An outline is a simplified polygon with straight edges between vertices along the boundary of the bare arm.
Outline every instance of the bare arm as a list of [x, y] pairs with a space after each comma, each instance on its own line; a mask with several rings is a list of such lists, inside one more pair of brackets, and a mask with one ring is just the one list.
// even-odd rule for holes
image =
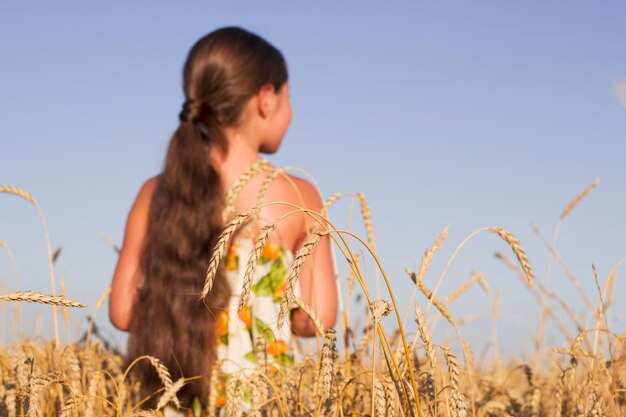
[[143, 185], [130, 211], [126, 225], [124, 240], [121, 250], [111, 286], [111, 292], [109, 302], [109, 317], [114, 326], [121, 330], [128, 331], [130, 325], [133, 305], [141, 277], [140, 258], [148, 223], [148, 215], [153, 193], [156, 185], [156, 179], [152, 178]]
[[[337, 316], [337, 292], [331, 253], [330, 238], [326, 235], [320, 241], [312, 254], [305, 262], [301, 270], [299, 281], [300, 285], [302, 300], [316, 312], [325, 330], [335, 325]], [[295, 334], [305, 337], [315, 336], [316, 332], [315, 325], [301, 309], [295, 309], [292, 314], [292, 328]], [[306, 181], [300, 180], [298, 184], [303, 196], [306, 208], [314, 211], [319, 212], [323, 204], [316, 189]], [[302, 245], [307, 237], [305, 229], [298, 245]], [[317, 224], [310, 216], [306, 222], [311, 226]]]

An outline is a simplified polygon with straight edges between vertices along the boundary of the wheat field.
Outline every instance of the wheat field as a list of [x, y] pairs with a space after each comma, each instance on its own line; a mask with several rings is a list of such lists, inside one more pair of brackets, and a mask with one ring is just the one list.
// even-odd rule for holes
[[[595, 304], [573, 276], [567, 275], [589, 309], [592, 325], [588, 326], [568, 308], [568, 301], [547, 290], [552, 262], [563, 263], [555, 248], [560, 227], [571, 211], [599, 184], [597, 179], [565, 206], [549, 247], [551, 263], [546, 277], [537, 278], [521, 244], [511, 232], [496, 226], [478, 229], [459, 243], [434, 286], [429, 288], [423, 280], [430, 272], [431, 261], [448, 237], [447, 226], [423, 253], [418, 271], [407, 270], [406, 279], [413, 289], [408, 306], [398, 306], [387, 275], [376, 254], [376, 245], [370, 208], [363, 194], [337, 193], [328, 198], [320, 214], [293, 205], [294, 212], [305, 212], [317, 227], [297, 254], [289, 270], [279, 321], [284, 319], [288, 305], [295, 302], [318, 324], [318, 344], [301, 360], [290, 366], [277, 366], [267, 362], [267, 346], [261, 338], [256, 343], [256, 370], [252, 373], [231, 375], [219, 396], [219, 362], [208, 375], [193, 375], [173, 382], [168, 370], [155, 358], [144, 355], [124, 370], [125, 360], [115, 349], [94, 336], [93, 321], [79, 342], [62, 341], [59, 334], [58, 311], [66, 325], [70, 310], [86, 306], [65, 295], [72, 290], [63, 286], [57, 295], [54, 264], [58, 251], [53, 254], [43, 213], [34, 196], [16, 187], [0, 186], [0, 192], [23, 199], [37, 208], [47, 240], [50, 272], [50, 294], [20, 290], [0, 296], [12, 304], [14, 325], [21, 326], [21, 302], [51, 304], [54, 340], [34, 341], [18, 337], [0, 350], [0, 416], [158, 416], [177, 415], [200, 416], [386, 416], [453, 417], [626, 416], [625, 359], [626, 336], [611, 332], [605, 315], [615, 297], [615, 284], [621, 260], [605, 278], [595, 276], [601, 302]], [[510, 247], [510, 252], [496, 254], [536, 299], [541, 318], [531, 357], [487, 361], [477, 365], [473, 355], [476, 348], [467, 343], [461, 331], [461, 320], [450, 313], [448, 306], [476, 285], [488, 292], [492, 291], [483, 276], [475, 270], [469, 279], [445, 297], [438, 291], [448, 269], [468, 241], [482, 233], [495, 235]], [[322, 236], [331, 237], [338, 258], [345, 263], [345, 275], [337, 278], [346, 285], [338, 285], [340, 318], [335, 329], [324, 330], [312, 309], [294, 295], [293, 290], [300, 268]], [[244, 175], [232, 195], [227, 196], [226, 225], [208, 268], [203, 295], [209, 292], [230, 237], [263, 205], [263, 194], [256, 209], [235, 215], [232, 204], [248, 179], [262, 171], [258, 165]], [[329, 214], [332, 204], [344, 198], [353, 198], [361, 207], [365, 237], [335, 227]], [[177, 391], [189, 381], [208, 377], [211, 388], [205, 410], [197, 403], [190, 410], [178, 411]], [[140, 383], [128, 372], [137, 361], [150, 361], [164, 386], [148, 398], [140, 397]], [[547, 347], [543, 337], [549, 323], [556, 326], [566, 343], [562, 346]], [[351, 300], [360, 296], [368, 311], [365, 325], [357, 325], [359, 316], [350, 311]], [[439, 321], [453, 330], [454, 337], [438, 341], [433, 330]], [[261, 250], [280, 219], [261, 230], [255, 250]], [[266, 192], [272, 180], [289, 170], [282, 167], [269, 174], [260, 194]], [[152, 396], [159, 399], [155, 410], [142, 407]], [[367, 288], [368, 274], [376, 276], [377, 291]], [[252, 252], [247, 264], [252, 275], [258, 255]], [[363, 268], [366, 257], [378, 268], [374, 271]], [[108, 289], [92, 308], [97, 310], [107, 298]], [[9, 246], [0, 239], [0, 247], [13, 259]], [[421, 293], [428, 303], [416, 303], [417, 294]], [[409, 319], [417, 331], [409, 333]], [[492, 315], [497, 318], [497, 301]]]

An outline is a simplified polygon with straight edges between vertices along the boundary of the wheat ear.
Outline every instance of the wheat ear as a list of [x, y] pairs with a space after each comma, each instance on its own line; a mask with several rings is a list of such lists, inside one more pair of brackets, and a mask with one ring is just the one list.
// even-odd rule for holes
[[149, 355], [146, 356], [146, 357], [156, 371], [158, 375], [164, 386], [165, 390], [169, 390], [172, 385], [172, 382], [170, 373], [166, 366], [157, 358]]
[[235, 211], [235, 202], [239, 194], [245, 185], [255, 176], [264, 170], [269, 163], [266, 159], [260, 159], [248, 167], [240, 176], [234, 184], [225, 195], [225, 207], [223, 213], [224, 220], [233, 215]]
[[213, 364], [211, 369], [209, 394], [208, 401], [208, 417], [216, 417], [216, 405], [218, 397], [218, 389], [219, 375], [222, 364], [222, 360], [215, 360]]
[[214, 248], [208, 267], [204, 286], [201, 295], [202, 299], [206, 297], [211, 290], [220, 264], [226, 248], [232, 236], [242, 224], [244, 224], [249, 218], [252, 212], [253, 211], [249, 210], [239, 214], [229, 223], [221, 234]]
[[242, 385], [237, 374], [232, 374], [229, 378], [227, 383], [226, 392], [226, 396], [225, 411], [227, 417], [240, 417], [241, 396], [242, 398], [241, 391]]
[[28, 302], [68, 307], [78, 307], [83, 308], [87, 306], [85, 304], [68, 299], [62, 296], [54, 296], [36, 292], [28, 291], [18, 291], [12, 293], [1, 295], [0, 298], [7, 301]]
[[436, 251], [440, 248], [447, 237], [449, 230], [449, 226], [446, 226], [442, 231], [432, 246], [425, 251], [421, 259], [421, 261], [416, 278], [416, 282], [421, 282], [425, 276], [428, 269], [433, 256]]
[[386, 417], [387, 405], [384, 385], [381, 382], [377, 376], [374, 380], [374, 385], [373, 390], [375, 398], [374, 402], [375, 404], [374, 411], [375, 409], [375, 416]]
[[572, 200], [568, 204], [563, 211], [560, 217], [561, 220], [565, 219], [574, 208], [576, 206], [595, 188], [599, 185], [601, 179], [597, 178], [588, 186]]
[[[30, 202], [37, 209], [42, 225], [48, 253], [48, 262], [50, 278], [50, 290], [52, 295], [56, 297], [56, 287], [52, 252], [51, 245], [47, 223], [43, 214], [43, 211], [32, 195], [24, 190], [13, 186], [4, 185], [0, 185], [0, 193], [6, 193], [18, 196]], [[60, 342], [58, 326], [57, 308], [54, 304], [52, 308], [53, 314], [53, 322], [55, 341], [56, 345], [59, 346]]]
[[508, 243], [511, 248], [516, 256], [524, 272], [529, 285], [534, 285], [534, 274], [529, 264], [524, 251], [519, 242], [510, 232], [506, 231], [500, 227], [491, 227], [487, 229], [491, 232], [497, 233], [504, 241]]
[[63, 380], [63, 374], [60, 372], [52, 372], [44, 376], [33, 377], [31, 381], [30, 387], [29, 400], [29, 406], [27, 414], [27, 417], [37, 417], [37, 413], [39, 406], [39, 396], [42, 389], [53, 383], [59, 382]]
[[271, 185], [276, 179], [279, 175], [283, 174], [286, 170], [283, 166], [282, 168], [274, 169], [265, 179], [261, 185], [258, 193], [256, 206], [257, 210], [259, 210], [264, 201], [265, 196]]
[[475, 284], [480, 281], [481, 276], [476, 271], [470, 278], [470, 279], [466, 281], [458, 287], [445, 299], [443, 303], [447, 306], [462, 295], [467, 291]]
[[303, 245], [301, 249], [299, 249], [289, 270], [287, 276], [279, 313], [278, 318], [278, 326], [282, 327], [288, 314], [289, 306], [292, 303], [294, 295], [294, 286], [296, 281], [299, 276], [300, 271], [306, 259], [310, 256], [322, 237], [329, 233], [325, 231], [316, 231]]
[[324, 203], [322, 208], [320, 211], [320, 215], [323, 217], [327, 217], [328, 211], [331, 206], [340, 199], [344, 196], [348, 194], [350, 194], [346, 192], [338, 192], [329, 197]]
[[318, 377], [318, 391], [317, 395], [319, 399], [320, 403], [324, 403], [328, 398], [332, 398], [332, 384], [337, 357], [336, 340], [336, 333], [334, 329], [326, 329], [321, 355], [320, 366]]
[[262, 252], [268, 241], [272, 232], [278, 227], [278, 220], [270, 224], [264, 226], [259, 236], [256, 240], [254, 248], [252, 250], [248, 259], [246, 270], [244, 275], [240, 298], [238, 307], [238, 311], [240, 311], [247, 305], [252, 284], [256, 270], [257, 264]]
[[465, 417], [467, 414], [465, 400], [459, 389], [459, 365], [455, 355], [449, 347], [444, 347], [443, 349], [448, 367], [450, 384], [451, 394], [452, 417]]
[[456, 329], [458, 329], [458, 325], [452, 316], [448, 311], [443, 303], [438, 299], [434, 295], [421, 281], [417, 281], [416, 275], [413, 271], [407, 270], [407, 272], [411, 278], [416, 284], [420, 290], [424, 295], [439, 311], [446, 320]]
[[426, 325], [424, 318], [416, 302], [415, 307], [416, 321], [420, 338], [423, 341], [427, 358], [432, 371], [434, 372], [436, 369], [436, 360], [432, 338], [428, 329]]
[[24, 190], [20, 188], [12, 186], [4, 185], [0, 185], [0, 193], [5, 193], [15, 195], [24, 199], [30, 202], [33, 206], [37, 206], [37, 203], [35, 199], [31, 194]]
[[376, 252], [376, 245], [374, 235], [373, 225], [371, 211], [368, 202], [363, 193], [357, 193], [357, 197], [360, 203], [362, 216], [364, 221], [368, 242], [369, 246], [373, 252]]
[[324, 334], [323, 324], [322, 323], [318, 316], [313, 309], [309, 306], [300, 298], [294, 295], [293, 300], [298, 307], [305, 312], [314, 324], [316, 328], [318, 334]]
[[164, 407], [171, 401], [175, 403], [177, 407], [181, 407], [175, 394], [182, 388], [185, 383], [185, 378], [180, 378], [170, 386], [160, 398], [156, 408], [160, 409]]

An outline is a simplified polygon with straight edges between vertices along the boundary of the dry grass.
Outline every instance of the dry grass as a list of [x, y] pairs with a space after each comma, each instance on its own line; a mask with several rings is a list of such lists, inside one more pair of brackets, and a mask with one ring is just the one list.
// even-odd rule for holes
[[[205, 409], [196, 408], [197, 415], [258, 416], [342, 416], [519, 417], [626, 416], [626, 338], [611, 334], [604, 316], [612, 298], [617, 266], [610, 272], [601, 292], [601, 278], [596, 279], [602, 302], [589, 313], [598, 329], [584, 329], [581, 319], [568, 310], [567, 303], [541, 285], [533, 286], [534, 275], [523, 249], [513, 234], [498, 227], [480, 228], [461, 243], [440, 276], [441, 280], [457, 252], [469, 238], [481, 231], [494, 232], [510, 246], [518, 262], [497, 254], [521, 278], [546, 314], [541, 317], [543, 321], [553, 320], [565, 332], [575, 328], [570, 344], [537, 351], [542, 367], [531, 365], [522, 356], [500, 364], [493, 358], [476, 367], [471, 347], [462, 339], [459, 320], [453, 316], [447, 305], [467, 294], [467, 290], [478, 284], [487, 294], [491, 291], [483, 276], [476, 272], [447, 296], [437, 295], [438, 284], [431, 291], [425, 284], [430, 262], [448, 235], [447, 227], [425, 253], [418, 273], [408, 271], [413, 284], [437, 310], [432, 314], [412, 301], [408, 308], [415, 314], [417, 344], [404, 342], [404, 324], [399, 317], [393, 294], [374, 299], [365, 285], [367, 253], [387, 283], [386, 274], [376, 257], [371, 216], [366, 200], [359, 194], [368, 237], [353, 248], [347, 241], [345, 232], [333, 228], [312, 234], [297, 254], [287, 273], [287, 283], [281, 308], [285, 320], [288, 308], [295, 304], [304, 310], [316, 325], [322, 348], [305, 354], [303, 359], [290, 366], [268, 364], [267, 344], [263, 338], [255, 341], [256, 370], [251, 374], [235, 373], [225, 382], [218, 361], [207, 376], [211, 388]], [[154, 394], [158, 399], [157, 410], [141, 409], [146, 400], [140, 396], [139, 383], [123, 367], [124, 359], [109, 350], [98, 340], [87, 337], [85, 343], [60, 344], [16, 339], [0, 351], [0, 416], [16, 417], [55, 416], [162, 416], [162, 407], [175, 409], [178, 405], [177, 393], [185, 383], [201, 376], [191, 375], [173, 382], [169, 372], [157, 358], [146, 356], [136, 359], [149, 361], [155, 367], [164, 387]], [[293, 287], [304, 264], [323, 236], [329, 236], [348, 262], [346, 302], [348, 306], [357, 297], [364, 297], [369, 314], [362, 334], [357, 323], [341, 322], [342, 330], [324, 330], [315, 310], [293, 294]], [[238, 229], [255, 213], [255, 209], [235, 216], [219, 239], [208, 268], [204, 295], [209, 291], [228, 243]], [[0, 296], [6, 301], [48, 303], [71, 309], [85, 305], [61, 296], [22, 291]], [[244, 289], [245, 293], [262, 249], [278, 221], [262, 230], [248, 259]], [[434, 325], [442, 315], [455, 331], [456, 339], [435, 340]], [[219, 413], [217, 386], [225, 383], [226, 399]], [[261, 164], [238, 183], [239, 191], [254, 174], [265, 170]], [[4, 187], [5, 191], [36, 201], [23, 190]], [[324, 212], [344, 194], [340, 193], [326, 201]], [[461, 364], [453, 347], [460, 345], [465, 356]], [[554, 312], [559, 309], [570, 321], [562, 322]], [[269, 176], [262, 188], [266, 191], [276, 174]], [[499, 306], [497, 296], [493, 304], [494, 318]], [[106, 291], [96, 308], [104, 303]], [[342, 355], [342, 334], [346, 355]], [[355, 345], [348, 355], [350, 342]]]

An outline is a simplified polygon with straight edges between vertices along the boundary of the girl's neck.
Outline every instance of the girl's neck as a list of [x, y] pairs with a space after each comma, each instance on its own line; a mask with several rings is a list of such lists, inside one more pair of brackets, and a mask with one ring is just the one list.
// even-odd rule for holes
[[246, 169], [255, 162], [261, 159], [258, 149], [253, 146], [248, 142], [244, 140], [230, 140], [228, 151], [225, 156], [219, 149], [213, 148], [211, 154], [212, 164], [220, 175], [224, 189], [229, 189]]

